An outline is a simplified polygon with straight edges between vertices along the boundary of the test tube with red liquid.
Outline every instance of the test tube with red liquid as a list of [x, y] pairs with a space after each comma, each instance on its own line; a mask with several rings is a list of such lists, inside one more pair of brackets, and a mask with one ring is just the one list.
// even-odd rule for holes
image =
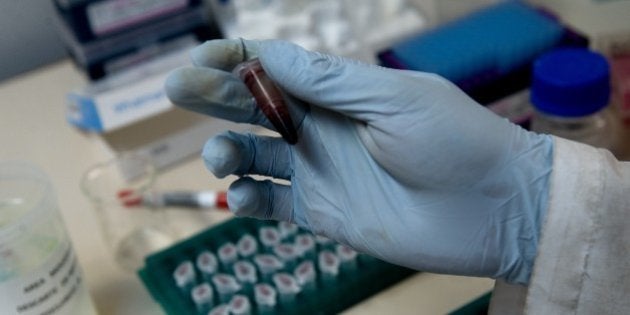
[[289, 144], [293, 144], [297, 143], [297, 132], [291, 118], [286, 104], [278, 87], [269, 78], [262, 67], [258, 58], [238, 64], [233, 71], [245, 84], [254, 97], [256, 103], [275, 128]]

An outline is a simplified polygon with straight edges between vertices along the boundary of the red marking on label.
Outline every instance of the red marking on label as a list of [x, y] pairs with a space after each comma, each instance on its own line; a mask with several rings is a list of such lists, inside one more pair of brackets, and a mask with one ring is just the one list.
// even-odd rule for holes
[[209, 255], [203, 255], [200, 259], [202, 265], [205, 265], [209, 263], [210, 261], [209, 257], [207, 256]]
[[311, 239], [307, 237], [303, 237], [299, 238], [299, 244], [306, 247], [306, 246], [310, 246], [313, 242], [312, 239]]
[[252, 244], [251, 240], [247, 239], [248, 240], [243, 241], [242, 245], [242, 249], [246, 251], [250, 250], [252, 248]]
[[222, 250], [222, 254], [226, 256], [232, 255], [234, 252], [234, 248], [230, 246], [226, 247], [223, 247]]
[[268, 230], [265, 232], [265, 236], [268, 240], [272, 241], [276, 241], [277, 240], [277, 236], [272, 230]]
[[291, 286], [292, 284], [292, 283], [291, 279], [287, 276], [282, 275], [280, 276], [279, 277], [279, 281], [285, 286]]
[[305, 274], [308, 273], [311, 268], [311, 265], [307, 264], [303, 264], [298, 268], [297, 273], [301, 274]]
[[293, 248], [289, 246], [285, 245], [281, 245], [280, 247], [279, 245], [277, 250], [281, 253], [282, 253], [286, 255], [292, 255], [294, 252]]
[[183, 265], [178, 268], [177, 274], [181, 276], [186, 275], [184, 274], [188, 273], [189, 268], [187, 264], [185, 265]]
[[240, 265], [237, 267], [239, 272], [242, 274], [247, 274], [249, 273], [249, 269], [243, 265]]
[[335, 261], [333, 256], [331, 255], [333, 254], [325, 253], [324, 256], [324, 260], [327, 265], [333, 265]]
[[227, 200], [227, 193], [225, 192], [219, 192], [217, 196], [217, 202], [216, 200], [217, 208], [222, 209], [227, 209], [229, 208]]
[[261, 286], [259, 290], [262, 295], [269, 295], [271, 294], [271, 290], [270, 290], [265, 286]]
[[229, 283], [229, 279], [227, 277], [223, 276], [219, 276], [218, 278], [217, 276], [217, 281], [224, 285], [230, 284]]

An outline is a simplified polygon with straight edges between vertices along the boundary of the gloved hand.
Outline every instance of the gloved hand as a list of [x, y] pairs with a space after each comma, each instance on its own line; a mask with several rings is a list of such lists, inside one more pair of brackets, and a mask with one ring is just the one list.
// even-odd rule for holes
[[[243, 176], [232, 184], [228, 192], [228, 203], [235, 215], [269, 219], [293, 221], [303, 227], [390, 262], [423, 271], [502, 278], [512, 283], [527, 283], [532, 269], [541, 227], [546, 211], [552, 155], [552, 138], [531, 133], [495, 115], [473, 101], [451, 83], [433, 74], [388, 69], [309, 51], [286, 42], [276, 41], [215, 40], [205, 43], [191, 53], [195, 67], [178, 69], [171, 74], [166, 83], [167, 94], [174, 103], [185, 108], [238, 122], [248, 122], [272, 128], [246, 88], [230, 71], [239, 62], [258, 56], [268, 75], [288, 96], [292, 116], [298, 128], [299, 142], [292, 147], [280, 138], [224, 133], [209, 140], [202, 153], [208, 169], [219, 177], [234, 174]], [[257, 174], [290, 181], [290, 184], [251, 179], [247, 174]]]

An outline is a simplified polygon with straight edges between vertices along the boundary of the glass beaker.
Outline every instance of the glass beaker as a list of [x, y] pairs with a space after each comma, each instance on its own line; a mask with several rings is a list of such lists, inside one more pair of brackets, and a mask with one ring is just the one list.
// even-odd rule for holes
[[125, 269], [134, 272], [143, 265], [146, 256], [171, 244], [175, 238], [167, 223], [163, 210], [141, 206], [126, 206], [118, 193], [124, 191], [132, 192], [139, 196], [148, 193], [155, 188], [156, 171], [150, 157], [130, 153], [121, 155], [110, 160], [93, 166], [86, 171], [81, 180], [81, 188], [92, 204], [96, 212], [101, 225], [103, 236], [111, 250], [117, 263]]
[[44, 173], [30, 164], [18, 162], [0, 162], [0, 314], [96, 314], [85, 284], [82, 278], [82, 273], [59, 211], [56, 198], [51, 184]]

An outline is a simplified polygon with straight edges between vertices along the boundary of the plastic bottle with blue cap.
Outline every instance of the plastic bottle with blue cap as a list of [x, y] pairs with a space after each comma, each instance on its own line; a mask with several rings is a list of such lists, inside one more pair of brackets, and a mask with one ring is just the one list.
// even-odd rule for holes
[[610, 79], [609, 66], [605, 58], [600, 54], [580, 48], [554, 50], [539, 57], [534, 63], [533, 78], [531, 89], [531, 102], [536, 109], [536, 113], [532, 121], [531, 129], [536, 132], [552, 134], [564, 138], [581, 142], [602, 148], [614, 150], [616, 139], [616, 128], [610, 113], [606, 110], [610, 97]]

